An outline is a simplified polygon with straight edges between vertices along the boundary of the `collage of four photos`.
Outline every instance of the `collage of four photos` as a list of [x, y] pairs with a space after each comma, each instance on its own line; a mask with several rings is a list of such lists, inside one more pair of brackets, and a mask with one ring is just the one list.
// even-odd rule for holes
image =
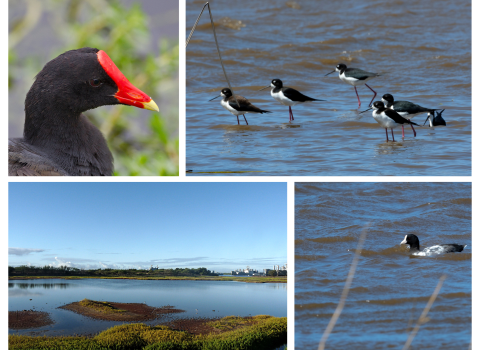
[[8, 70], [8, 169], [4, 169], [8, 257], [8, 332], [2, 340], [7, 349], [127, 350], [476, 349], [473, 330], [472, 199], [475, 180], [472, 170], [472, 52], [475, 47], [472, 2], [405, 0], [390, 1], [248, 0], [181, 1], [167, 0], [9, 0], [4, 9], [8, 17]]

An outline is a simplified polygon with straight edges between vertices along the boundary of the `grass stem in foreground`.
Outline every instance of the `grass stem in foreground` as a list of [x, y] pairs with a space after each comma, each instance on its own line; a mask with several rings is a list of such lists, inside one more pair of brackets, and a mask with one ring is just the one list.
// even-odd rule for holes
[[428, 322], [427, 315], [430, 309], [439, 293], [443, 283], [447, 276], [443, 274], [440, 278], [436, 288], [435, 289], [428, 302], [422, 313], [417, 321], [417, 323], [406, 342], [402, 350], [407, 350], [410, 346], [419, 329], [421, 325], [427, 322]]
[[352, 263], [347, 278], [346, 282], [341, 295], [340, 300], [334, 313], [319, 343], [318, 350], [324, 350], [326, 342], [336, 323], [342, 311], [346, 301], [353, 279], [363, 245], [369, 228], [371, 224], [369, 223], [364, 226], [364, 227], [360, 236]]

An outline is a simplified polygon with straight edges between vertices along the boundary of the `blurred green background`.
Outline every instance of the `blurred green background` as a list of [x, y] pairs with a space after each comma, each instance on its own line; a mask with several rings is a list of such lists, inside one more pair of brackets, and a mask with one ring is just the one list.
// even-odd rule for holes
[[21, 137], [23, 133], [25, 97], [37, 74], [47, 62], [68, 50], [84, 47], [94, 47], [105, 51], [131, 83], [151, 97], [159, 107], [159, 113], [128, 106], [106, 106], [85, 112], [91, 121], [102, 131], [114, 156], [115, 175], [178, 175], [178, 93], [179, 89], [178, 74], [178, 2], [168, 0], [9, 0], [9, 137]]

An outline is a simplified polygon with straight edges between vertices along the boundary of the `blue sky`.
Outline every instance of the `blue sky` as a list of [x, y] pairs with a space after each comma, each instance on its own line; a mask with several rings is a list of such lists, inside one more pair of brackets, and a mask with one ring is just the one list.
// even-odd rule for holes
[[287, 183], [201, 183], [195, 182], [173, 183], [9, 183], [9, 265], [57, 266], [64, 265], [82, 268], [147, 268], [153, 265], [162, 268], [189, 267], [193, 268], [204, 267], [211, 270], [223, 272], [248, 266], [258, 269], [271, 268], [275, 264], [284, 265], [287, 261]]

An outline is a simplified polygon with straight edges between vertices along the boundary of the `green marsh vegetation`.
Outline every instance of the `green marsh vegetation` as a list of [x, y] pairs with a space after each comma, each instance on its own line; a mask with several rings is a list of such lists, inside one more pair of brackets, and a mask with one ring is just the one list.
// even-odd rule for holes
[[230, 316], [207, 324], [212, 327], [210, 333], [197, 335], [182, 331], [176, 331], [167, 326], [149, 326], [139, 323], [116, 326], [106, 330], [91, 338], [83, 336], [59, 337], [35, 337], [16, 335], [9, 335], [9, 349], [15, 350], [26, 349], [57, 349], [68, 350], [72, 349], [81, 350], [113, 349], [118, 350], [143, 349], [148, 350], [232, 350], [243, 349], [272, 350], [287, 342], [287, 317], [279, 318], [263, 315], [247, 318], [236, 317]]
[[187, 280], [210, 281], [233, 281], [255, 283], [287, 283], [287, 276], [253, 276], [249, 277], [235, 276], [220, 276], [203, 267], [194, 268], [159, 269], [155, 271], [131, 269], [97, 269], [87, 270], [64, 266], [57, 267], [47, 266], [39, 267], [23, 265], [17, 267], [9, 266], [9, 279], [46, 279], [50, 278], [73, 279], [89, 278], [118, 279], [160, 280]]
[[79, 302], [80, 307], [81, 306], [86, 307], [104, 313], [123, 313], [127, 311], [125, 310], [119, 309], [114, 307], [111, 303], [107, 302], [96, 301], [87, 299], [84, 299]]
[[[178, 62], [179, 54], [178, 39], [153, 38], [158, 49], [151, 45], [151, 36], [149, 28], [149, 20], [173, 20], [178, 14], [166, 13], [167, 17], [153, 19], [143, 11], [140, 0], [127, 8], [118, 0], [72, 0], [68, 1], [50, 0], [33, 0], [9, 4], [18, 10], [22, 4], [26, 7], [21, 16], [9, 23], [9, 92], [15, 91], [16, 100], [20, 100], [22, 107], [25, 96], [33, 81], [34, 77], [48, 61], [68, 50], [84, 47], [94, 47], [105, 51], [131, 83], [152, 97], [159, 107], [161, 111], [148, 113], [148, 117], [139, 116], [141, 109], [121, 105], [98, 108], [85, 113], [89, 118], [103, 133], [114, 156], [115, 175], [178, 175]], [[44, 37], [41, 41], [50, 40], [56, 43], [61, 42], [61, 46], [51, 50], [47, 60], [33, 49], [27, 54], [21, 54], [19, 48], [24, 43], [30, 44], [29, 36], [36, 32], [47, 33], [48, 27], [55, 30], [55, 38]], [[15, 108], [10, 108], [9, 117], [11, 122], [23, 129], [24, 113], [20, 105]]]

